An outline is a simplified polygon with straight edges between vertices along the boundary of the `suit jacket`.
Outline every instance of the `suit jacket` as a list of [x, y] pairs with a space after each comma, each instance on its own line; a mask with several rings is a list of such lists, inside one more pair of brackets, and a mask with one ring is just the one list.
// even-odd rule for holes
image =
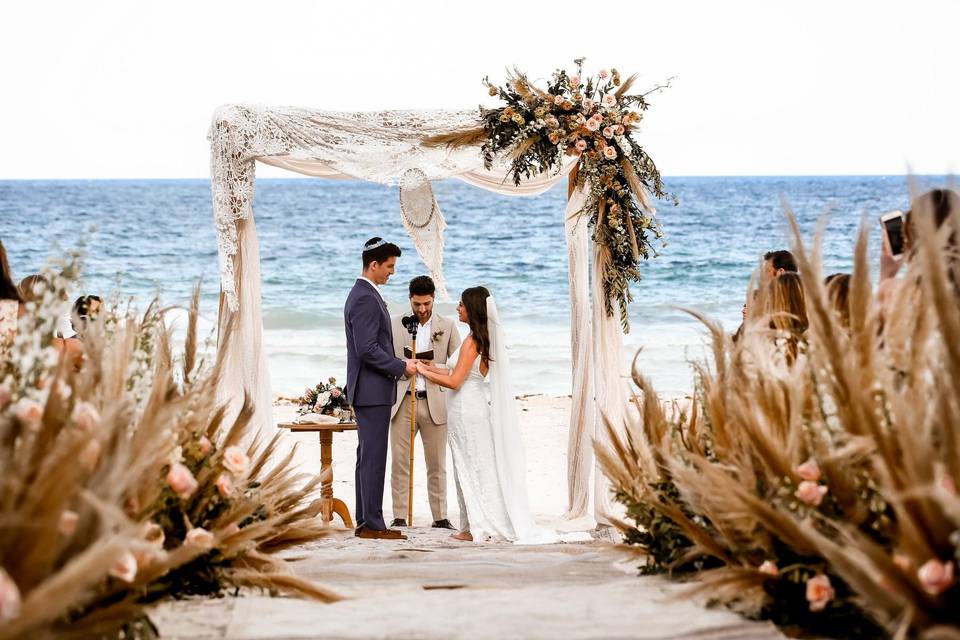
[[344, 318], [347, 349], [347, 374], [346, 389], [349, 402], [355, 406], [393, 405], [396, 398], [397, 380], [404, 375], [406, 366], [403, 360], [395, 357], [390, 318], [385, 304], [379, 294], [370, 283], [358, 278], [347, 299], [344, 308]]
[[[454, 320], [435, 314], [432, 317], [432, 330], [433, 334], [441, 333], [432, 344], [435, 364], [445, 364], [449, 356], [453, 354], [459, 346], [461, 341], [456, 324]], [[427, 400], [431, 418], [435, 424], [441, 425], [447, 423], [446, 394], [446, 389], [430, 381], [426, 381]], [[403, 348], [412, 344], [411, 336], [401, 322], [402, 315], [397, 315], [392, 318], [393, 341], [395, 349], [395, 354], [399, 357], [403, 357]], [[410, 389], [411, 380], [403, 379], [397, 384], [398, 392], [396, 401], [392, 409], [391, 419], [395, 416], [403, 399], [403, 395]]]

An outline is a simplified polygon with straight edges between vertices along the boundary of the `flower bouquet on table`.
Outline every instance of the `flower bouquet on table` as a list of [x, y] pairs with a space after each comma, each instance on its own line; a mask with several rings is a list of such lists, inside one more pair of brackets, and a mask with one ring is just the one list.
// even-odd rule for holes
[[321, 422], [331, 421], [348, 422], [352, 416], [352, 408], [349, 404], [345, 389], [337, 384], [336, 378], [330, 377], [326, 383], [320, 383], [313, 387], [306, 388], [304, 395], [300, 397], [298, 412], [300, 422]]

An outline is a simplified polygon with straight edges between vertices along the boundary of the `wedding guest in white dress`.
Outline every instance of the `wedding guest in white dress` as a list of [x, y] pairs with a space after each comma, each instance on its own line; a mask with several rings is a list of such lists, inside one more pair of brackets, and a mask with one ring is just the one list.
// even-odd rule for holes
[[447, 401], [449, 442], [461, 514], [461, 531], [451, 537], [463, 541], [501, 539], [524, 544], [540, 544], [560, 541], [559, 535], [535, 525], [528, 505], [525, 456], [510, 378], [510, 369], [502, 327], [494, 300], [483, 286], [464, 290], [457, 309], [460, 320], [470, 326], [470, 333], [448, 363], [447, 369], [420, 363], [417, 370], [428, 379], [453, 391]]

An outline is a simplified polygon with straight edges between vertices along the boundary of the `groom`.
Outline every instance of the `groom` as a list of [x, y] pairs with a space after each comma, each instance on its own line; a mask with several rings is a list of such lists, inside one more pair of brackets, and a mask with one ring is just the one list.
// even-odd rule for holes
[[387, 529], [382, 512], [382, 505], [391, 409], [396, 397], [396, 383], [404, 375], [412, 375], [416, 370], [416, 361], [395, 358], [390, 316], [378, 287], [386, 283], [395, 270], [396, 261], [401, 254], [399, 247], [375, 236], [365, 243], [362, 255], [363, 271], [346, 300], [344, 314], [347, 349], [347, 395], [355, 410], [358, 426], [358, 446], [355, 478], [356, 494], [356, 537], [377, 539], [407, 539], [399, 531]]

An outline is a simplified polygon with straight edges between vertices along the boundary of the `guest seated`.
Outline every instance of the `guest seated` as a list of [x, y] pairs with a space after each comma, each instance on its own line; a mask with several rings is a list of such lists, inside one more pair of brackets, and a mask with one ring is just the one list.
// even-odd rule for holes
[[84, 351], [82, 341], [84, 332], [89, 322], [95, 319], [99, 313], [102, 303], [101, 298], [95, 295], [87, 295], [76, 298], [71, 315], [73, 331], [71, 336], [64, 338], [55, 338], [54, 343], [60, 350], [62, 355], [78, 370], [82, 366]]
[[825, 279], [824, 283], [827, 289], [828, 297], [837, 316], [842, 326], [846, 329], [850, 329], [850, 319], [849, 296], [851, 278], [851, 274], [841, 273], [835, 273], [830, 275]]

